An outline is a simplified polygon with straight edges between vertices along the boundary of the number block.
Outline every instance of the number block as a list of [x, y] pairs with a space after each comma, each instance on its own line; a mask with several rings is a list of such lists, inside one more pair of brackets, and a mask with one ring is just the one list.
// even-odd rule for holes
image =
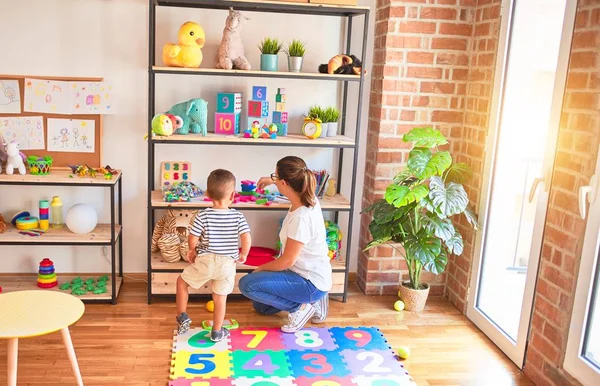
[[307, 352], [292, 350], [287, 352], [288, 360], [291, 365], [292, 373], [295, 378], [304, 377], [318, 377], [316, 376], [326, 377], [335, 376], [342, 377], [351, 374], [344, 363], [339, 351], [327, 351], [321, 350], [317, 352]]
[[284, 111], [274, 111], [273, 114], [273, 123], [288, 123], [288, 113]]
[[285, 103], [286, 101], [286, 95], [284, 94], [276, 94], [276, 102]]
[[[253, 378], [239, 377], [235, 377], [235, 386], [296, 386], [292, 377], [287, 378], [271, 377], [257, 377]], [[354, 384], [350, 386], [355, 386]]]
[[277, 94], [286, 94], [285, 89], [286, 88], [278, 88], [277, 90]]
[[402, 366], [396, 358], [395, 354], [390, 350], [363, 350], [365, 349], [355, 350], [346, 349], [341, 351], [341, 355], [347, 367], [350, 371], [351, 375], [356, 376], [365, 375], [363, 376], [376, 375], [387, 375], [402, 374], [405, 372]]
[[[357, 386], [352, 382], [352, 378], [348, 377], [342, 377], [329, 376], [325, 377], [302, 377], [296, 378], [295, 383], [298, 386]], [[379, 385], [375, 384], [371, 385], [368, 386], [389, 386], [384, 384]]]
[[232, 351], [240, 350], [245, 351], [255, 350], [256, 351], [264, 351], [269, 350], [278, 351], [286, 349], [281, 338], [282, 333], [279, 328], [241, 328], [243, 329], [231, 330], [231, 347]]
[[248, 117], [268, 117], [269, 106], [268, 102], [264, 101], [260, 101], [252, 100], [248, 102]]
[[175, 359], [171, 361], [171, 379], [184, 378], [188, 379], [199, 378], [203, 379], [218, 378], [231, 378], [233, 374], [231, 367], [231, 352], [225, 351], [201, 352], [178, 351]]
[[216, 112], [225, 113], [241, 113], [242, 107], [242, 93], [217, 93], [217, 108]]
[[215, 113], [215, 134], [232, 135], [236, 135], [240, 133], [240, 114], [220, 113]]
[[291, 375], [290, 367], [284, 351], [274, 351], [270, 350], [262, 351], [233, 351], [233, 370], [236, 377], [278, 377], [285, 378]]
[[275, 106], [275, 111], [278, 112], [284, 112], [286, 109], [286, 103], [281, 102], [277, 102]]
[[327, 328], [309, 328], [307, 329], [303, 329], [293, 334], [283, 334], [282, 337], [285, 345], [288, 350], [333, 350], [337, 349], [337, 345], [334, 342], [332, 337]]
[[181, 182], [188, 181], [191, 177], [191, 163], [184, 161], [165, 161], [161, 163], [160, 186], [168, 186], [176, 182]]
[[351, 349], [353, 350], [362, 349], [371, 350], [369, 349], [390, 350], [390, 347], [378, 328], [356, 327], [332, 327], [330, 330], [336, 343], [340, 349]]
[[266, 101], [267, 99], [267, 88], [264, 86], [253, 86], [252, 89], [252, 99], [258, 101]]
[[278, 129], [277, 134], [279, 136], [287, 136], [288, 134], [288, 123], [275, 123]]

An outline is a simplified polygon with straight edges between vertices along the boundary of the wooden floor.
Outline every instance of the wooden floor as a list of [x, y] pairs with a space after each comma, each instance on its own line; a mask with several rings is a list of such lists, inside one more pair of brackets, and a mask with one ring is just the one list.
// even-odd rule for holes
[[[394, 297], [366, 297], [355, 288], [347, 303], [332, 301], [327, 326], [378, 326], [394, 348], [403, 345], [409, 346], [413, 355], [403, 363], [418, 385], [533, 385], [530, 381], [477, 329], [444, 298], [430, 298], [425, 312], [419, 315], [406, 312], [397, 312], [392, 309]], [[173, 300], [157, 300], [151, 305], [147, 305], [145, 284], [127, 280], [120, 295], [118, 306], [89, 304], [83, 317], [71, 330], [85, 385], [167, 385], [171, 344], [175, 320], [175, 305]], [[46, 336], [19, 341], [19, 370], [18, 385], [75, 385], [59, 332]], [[242, 326], [279, 326], [281, 317], [262, 317], [253, 312], [248, 301], [239, 298], [229, 301], [228, 317], [236, 318]], [[192, 318], [197, 321], [210, 318], [201, 299], [191, 305], [189, 312]], [[0, 385], [6, 383], [6, 342], [0, 342]], [[10, 310], [0, 310], [0, 314]]]

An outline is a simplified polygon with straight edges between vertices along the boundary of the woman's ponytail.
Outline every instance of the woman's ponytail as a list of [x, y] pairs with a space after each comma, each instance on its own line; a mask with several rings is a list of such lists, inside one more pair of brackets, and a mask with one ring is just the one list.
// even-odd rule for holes
[[293, 190], [299, 194], [303, 206], [312, 207], [316, 204], [316, 180], [313, 172], [307, 168], [306, 164], [301, 158], [293, 156], [287, 156], [278, 161], [277, 166], [278, 177], [287, 182]]

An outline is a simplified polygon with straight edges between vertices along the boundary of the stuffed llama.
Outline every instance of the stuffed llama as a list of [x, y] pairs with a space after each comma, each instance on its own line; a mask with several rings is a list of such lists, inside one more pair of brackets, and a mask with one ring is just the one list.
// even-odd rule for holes
[[233, 8], [230, 8], [223, 33], [222, 40], [218, 52], [218, 59], [216, 67], [229, 70], [231, 69], [250, 70], [251, 68], [250, 64], [244, 53], [244, 46], [240, 34], [241, 30], [242, 20], [249, 20], [238, 11], [234, 11]]
[[26, 158], [24, 154], [19, 151], [18, 142], [13, 141], [6, 146], [6, 152], [8, 156], [7, 160], [6, 171], [7, 174], [12, 175], [15, 168], [19, 171], [19, 174], [24, 175], [26, 172], [26, 170], [24, 162]]

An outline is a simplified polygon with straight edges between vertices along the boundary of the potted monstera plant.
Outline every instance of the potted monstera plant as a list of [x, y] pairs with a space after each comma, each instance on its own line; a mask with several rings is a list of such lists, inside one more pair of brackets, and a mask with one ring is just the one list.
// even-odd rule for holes
[[384, 198], [379, 200], [364, 211], [372, 213], [372, 222], [368, 225], [373, 240], [366, 246], [365, 250], [386, 244], [399, 251], [404, 257], [408, 266], [409, 280], [401, 283], [399, 293], [408, 311], [420, 311], [424, 308], [429, 291], [429, 285], [420, 281], [423, 270], [439, 275], [445, 270], [449, 254], [461, 255], [463, 251], [463, 237], [452, 221], [459, 215], [464, 215], [468, 223], [475, 229], [479, 228], [476, 217], [469, 205], [469, 200], [463, 185], [473, 174], [466, 163], [454, 163], [451, 154], [439, 147], [448, 143], [446, 139], [439, 130], [431, 128], [414, 128], [403, 136], [403, 141], [412, 143], [413, 147], [409, 154], [407, 166], [395, 176], [392, 183], [387, 187]]

